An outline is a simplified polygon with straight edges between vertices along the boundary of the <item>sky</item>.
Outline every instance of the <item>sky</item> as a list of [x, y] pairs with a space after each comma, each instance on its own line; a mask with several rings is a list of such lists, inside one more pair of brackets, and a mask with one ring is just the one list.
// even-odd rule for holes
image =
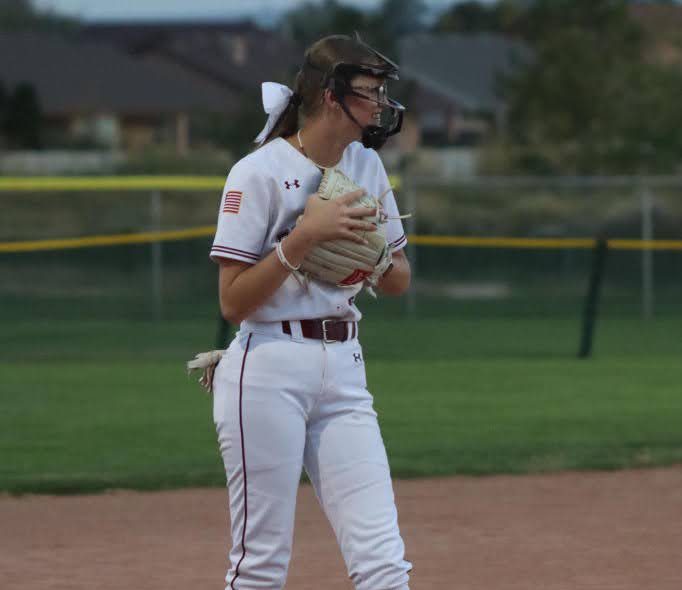
[[[283, 13], [292, 8], [303, 3], [303, 0], [31, 0], [37, 8], [51, 10], [55, 12], [78, 17], [85, 21], [122, 20], [167, 20], [192, 18], [199, 20], [253, 18], [263, 24], [270, 24]], [[436, 13], [459, 0], [423, 0], [432, 13]], [[381, 0], [341, 0], [342, 4], [371, 9], [379, 5]], [[322, 0], [312, 0], [317, 3]], [[483, 0], [489, 2], [495, 0]]]

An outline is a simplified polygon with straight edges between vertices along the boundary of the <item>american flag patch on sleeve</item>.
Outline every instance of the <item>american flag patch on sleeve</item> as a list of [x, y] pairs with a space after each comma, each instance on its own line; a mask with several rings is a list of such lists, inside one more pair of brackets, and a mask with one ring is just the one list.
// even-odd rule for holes
[[241, 191], [235, 191], [231, 190], [226, 193], [224, 198], [224, 202], [222, 212], [227, 213], [238, 214], [240, 209], [241, 201], [243, 195]]

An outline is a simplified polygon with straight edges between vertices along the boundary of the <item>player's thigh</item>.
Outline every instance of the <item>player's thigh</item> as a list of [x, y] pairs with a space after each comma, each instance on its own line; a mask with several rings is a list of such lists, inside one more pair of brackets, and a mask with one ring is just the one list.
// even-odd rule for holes
[[391, 509], [393, 505], [393, 495], [388, 460], [376, 416], [370, 405], [364, 404], [354, 411], [332, 415], [309, 425], [305, 454], [305, 466], [322, 504], [330, 519], [335, 519], [338, 512], [354, 514], [359, 518], [366, 512], [373, 511], [385, 505]]
[[286, 363], [287, 348], [285, 344], [257, 334], [237, 334], [217, 368], [214, 378], [214, 394], [213, 415], [221, 451], [226, 467], [246, 462], [247, 468], [254, 470], [266, 470], [288, 464], [301, 466], [305, 439], [306, 399], [304, 395], [292, 395], [287, 390], [287, 380], [279, 368]]

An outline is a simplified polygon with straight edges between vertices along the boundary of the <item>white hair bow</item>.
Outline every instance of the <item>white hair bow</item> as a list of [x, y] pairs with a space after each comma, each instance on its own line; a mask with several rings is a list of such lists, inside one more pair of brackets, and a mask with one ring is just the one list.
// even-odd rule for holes
[[265, 126], [255, 139], [254, 143], [262, 144], [274, 127], [277, 121], [287, 106], [293, 93], [291, 89], [284, 85], [272, 82], [264, 82], [262, 85], [262, 98], [264, 110], [269, 115]]

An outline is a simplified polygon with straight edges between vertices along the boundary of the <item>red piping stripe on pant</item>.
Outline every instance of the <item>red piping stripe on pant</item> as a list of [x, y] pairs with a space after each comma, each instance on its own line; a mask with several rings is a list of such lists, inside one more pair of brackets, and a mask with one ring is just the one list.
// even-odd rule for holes
[[239, 576], [239, 568], [246, 555], [245, 538], [248, 514], [247, 493], [247, 478], [246, 469], [245, 446], [245, 441], [243, 423], [243, 410], [242, 406], [243, 392], [243, 378], [246, 359], [249, 349], [252, 334], [249, 334], [242, 362], [240, 377], [239, 409], [240, 433], [242, 452], [243, 485], [244, 489], [243, 495], [244, 499], [244, 519], [242, 535], [242, 555], [235, 569], [235, 574], [230, 585], [233, 590], [235, 581]]

